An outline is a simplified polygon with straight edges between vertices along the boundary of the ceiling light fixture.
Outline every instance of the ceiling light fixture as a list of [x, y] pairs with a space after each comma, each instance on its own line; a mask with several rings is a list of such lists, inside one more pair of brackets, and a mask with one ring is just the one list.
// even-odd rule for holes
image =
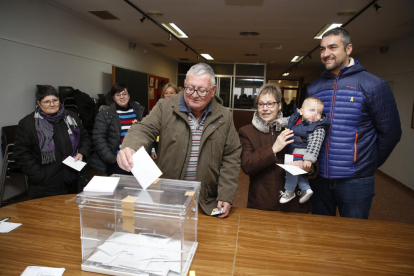
[[199, 54], [197, 54], [197, 59], [199, 59]]
[[146, 18], [144, 15], [143, 17], [139, 20], [143, 23]]
[[261, 34], [258, 32], [254, 32], [249, 31], [245, 32], [240, 32], [239, 34], [242, 36], [258, 36]]
[[202, 55], [205, 59], [209, 60], [213, 60], [215, 59], [208, 54], [201, 54], [201, 57]]
[[170, 32], [168, 40], [171, 41], [172, 40], [172, 36]]
[[304, 57], [305, 56], [296, 56], [290, 61], [293, 62], [297, 62], [301, 61]]
[[188, 51], [188, 47], [186, 47], [185, 49], [186, 53]]
[[286, 72], [287, 73], [282, 74], [282, 76], [288, 76], [290, 74]]
[[[148, 22], [148, 20], [152, 22], [158, 27], [169, 34], [174, 34], [175, 32], [170, 31], [165, 27], [151, 17], [152, 16], [160, 16], [164, 15], [160, 12], [156, 11], [148, 11], [147, 13], [142, 10], [134, 4], [129, 0], [124, 0], [127, 4], [140, 13], [140, 16], [145, 16], [147, 20]], [[181, 40], [180, 37], [175, 35], [175, 39], [197, 55], [199, 55], [199, 49], [196, 49], [191, 47]], [[188, 37], [187, 35], [186, 38]]]
[[322, 39], [322, 35], [326, 32], [334, 28], [340, 27], [343, 25], [338, 23], [337, 23], [334, 23], [330, 24], [326, 24], [314, 37], [314, 39]]
[[[378, 12], [378, 10], [382, 7], [377, 4], [378, 0], [374, 0], [369, 3], [362, 9], [357, 13], [350, 19], [348, 21], [341, 25], [339, 23], [338, 25], [343, 28], [347, 26], [350, 23], [357, 18], [364, 12], [372, 6], [374, 6]], [[304, 59], [308, 56], [312, 59], [311, 54], [316, 51], [320, 48], [320, 45], [317, 45], [317, 46], [306, 55], [305, 55]], [[297, 63], [293, 65], [287, 70], [284, 72], [292, 72], [290, 71], [294, 68], [297, 68], [297, 66], [299, 62], [297, 62]], [[320, 35], [321, 33], [321, 35], [329, 28], [326, 28], [326, 29], [323, 33], [321, 29]], [[339, 26], [334, 26], [337, 27]]]
[[159, 11], [149, 11], [148, 10], [147, 15], [154, 17], [159, 17], [163, 15], [163, 13]]
[[161, 25], [175, 35], [176, 37], [181, 38], [188, 38], [188, 37], [178, 26], [173, 23], [167, 23], [169, 24], [163, 23], [161, 23]]
[[356, 11], [354, 10], [343, 10], [339, 12], [336, 14], [339, 16], [352, 16], [356, 14]]

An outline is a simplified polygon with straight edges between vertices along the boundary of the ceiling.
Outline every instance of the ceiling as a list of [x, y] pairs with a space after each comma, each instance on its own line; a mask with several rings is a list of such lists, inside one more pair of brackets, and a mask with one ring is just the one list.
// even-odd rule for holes
[[[305, 55], [318, 46], [319, 41], [312, 38], [328, 23], [346, 23], [353, 16], [340, 16], [336, 13], [346, 10], [360, 11], [373, 0], [220, 0], [128, 0], [145, 13], [149, 11], [160, 11], [164, 15], [152, 18], [159, 23], [175, 23], [190, 37], [180, 39], [199, 53], [208, 53], [214, 58], [214, 62], [247, 63], [266, 63], [268, 69], [279, 75], [295, 64], [290, 61], [295, 56]], [[89, 21], [130, 40], [138, 44], [135, 51], [157, 52], [178, 62], [182, 58], [188, 58], [188, 62], [202, 62], [192, 50], [185, 51], [186, 47], [174, 38], [169, 42], [168, 33], [146, 18], [143, 23], [139, 20], [144, 16], [123, 0], [46, 0], [49, 2], [67, 10]], [[382, 9], [377, 12], [373, 5], [345, 27], [351, 34], [354, 47], [352, 56], [358, 56], [367, 51], [379, 51], [379, 47], [387, 45], [393, 41], [414, 33], [414, 0], [377, 0]], [[317, 49], [311, 59], [307, 58], [291, 72], [290, 77], [302, 77], [316, 69], [320, 71], [321, 63]], [[120, 20], [102, 20], [87, 11], [107, 10]], [[262, 43], [282, 43], [282, 49], [260, 48]], [[258, 37], [245, 37], [238, 34], [245, 31], [260, 32]], [[167, 47], [155, 47], [150, 43], [162, 43]], [[258, 56], [245, 56], [245, 54], [255, 54]]]

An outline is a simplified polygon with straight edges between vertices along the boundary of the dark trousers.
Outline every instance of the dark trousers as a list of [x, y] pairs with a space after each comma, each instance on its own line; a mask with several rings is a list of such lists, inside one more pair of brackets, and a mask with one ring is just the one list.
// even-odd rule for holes
[[310, 180], [311, 187], [314, 193], [311, 199], [313, 207], [312, 214], [332, 216], [336, 216], [336, 208], [338, 208], [341, 217], [359, 218], [368, 219], [373, 197], [375, 193], [374, 190], [375, 183], [373, 175], [365, 178], [328, 179], [318, 176], [317, 178]]

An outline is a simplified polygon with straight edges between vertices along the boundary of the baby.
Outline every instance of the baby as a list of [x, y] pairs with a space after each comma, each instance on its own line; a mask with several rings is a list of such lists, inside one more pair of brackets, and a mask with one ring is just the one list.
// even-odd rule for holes
[[[329, 126], [329, 122], [327, 116], [323, 112], [324, 105], [322, 101], [315, 97], [309, 97], [303, 102], [302, 107], [298, 113], [297, 109], [290, 117], [279, 119], [279, 122], [293, 131], [294, 137], [293, 136], [294, 142], [287, 145], [287, 152], [294, 155], [294, 161], [299, 160], [303, 160], [303, 166], [307, 169], [311, 168], [312, 163], [316, 162], [323, 141], [325, 136], [325, 128]], [[313, 192], [306, 178], [302, 175], [293, 175], [286, 171], [285, 192], [280, 191], [281, 194], [280, 203], [286, 203], [295, 198], [295, 189], [298, 185], [301, 192], [300, 193], [299, 203], [304, 203], [312, 196]]]

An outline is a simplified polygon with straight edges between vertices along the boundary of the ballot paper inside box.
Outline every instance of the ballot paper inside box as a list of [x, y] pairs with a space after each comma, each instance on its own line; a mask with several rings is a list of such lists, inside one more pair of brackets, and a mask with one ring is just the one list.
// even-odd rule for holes
[[83, 193], [76, 195], [80, 213], [82, 255], [82, 270], [112, 275], [138, 275], [159, 276], [187, 275], [188, 271], [197, 248], [198, 199], [200, 188], [200, 182], [163, 179], [143, 190], [133, 176], [113, 175], [121, 178], [113, 195], [102, 195], [96, 194], [90, 195]]

